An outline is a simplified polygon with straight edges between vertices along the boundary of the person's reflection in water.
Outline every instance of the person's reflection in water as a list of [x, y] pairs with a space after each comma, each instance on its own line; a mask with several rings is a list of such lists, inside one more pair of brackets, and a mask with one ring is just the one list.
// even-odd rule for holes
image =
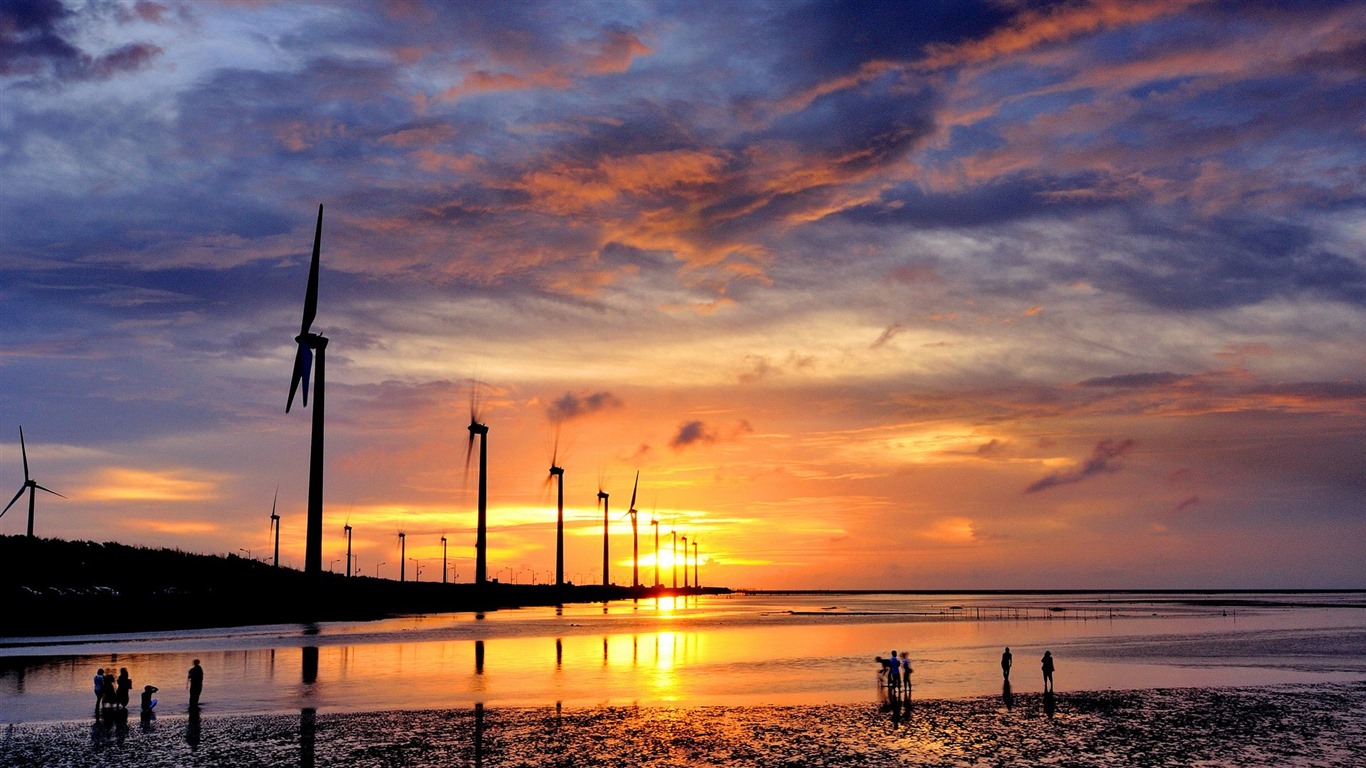
[[201, 726], [199, 710], [196, 708], [190, 710], [186, 726], [186, 740], [192, 751], [196, 750], [200, 743], [201, 737]]
[[300, 729], [300, 762], [301, 768], [313, 768], [315, 761], [316, 709], [311, 708], [305, 708], [301, 710]]
[[475, 759], [475, 764], [476, 768], [482, 768], [483, 746], [483, 721], [484, 707], [482, 702], [476, 702], [475, 707], [474, 747]]
[[1054, 694], [1051, 690], [1044, 693], [1043, 703], [1044, 705], [1044, 710], [1048, 718], [1051, 719], [1054, 717], [1056, 709], [1056, 703]]
[[306, 646], [302, 648], [302, 682], [306, 685], [312, 685], [317, 681], [319, 664], [319, 648], [315, 646]]
[[485, 648], [483, 640], [475, 640], [475, 675], [482, 675], [484, 671]]
[[1003, 702], [1007, 710], [1011, 710], [1013, 707], [1013, 694], [1011, 685], [1009, 680], [1004, 680], [1003, 683], [1002, 696]]

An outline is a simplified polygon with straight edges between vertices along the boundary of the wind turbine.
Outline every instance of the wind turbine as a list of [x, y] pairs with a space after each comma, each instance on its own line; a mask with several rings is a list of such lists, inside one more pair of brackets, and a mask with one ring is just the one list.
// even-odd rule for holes
[[400, 569], [400, 580], [402, 584], [406, 579], [406, 533], [400, 530], [397, 534], [401, 548]]
[[639, 587], [638, 560], [638, 544], [637, 523], [638, 513], [634, 506], [638, 484], [639, 472], [637, 472], [632, 494], [630, 505], [627, 513], [622, 518], [629, 516], [632, 524], [633, 540], [633, 568], [632, 587]]
[[475, 583], [480, 586], [486, 583], [487, 559], [487, 538], [486, 534], [487, 514], [487, 444], [488, 426], [478, 422], [477, 405], [475, 391], [471, 390], [469, 440], [467, 445], [466, 462], [466, 474], [467, 476], [475, 439], [479, 437], [479, 466], [477, 508], [476, 561]]
[[21, 450], [24, 472], [24, 482], [4, 510], [0, 510], [0, 517], [27, 491], [29, 495], [27, 531], [27, 538], [34, 538], [34, 515], [36, 490], [42, 490], [65, 499], [65, 496], [41, 485], [30, 477], [22, 428], [20, 425]]
[[676, 530], [671, 530], [672, 546], [672, 556], [671, 560], [672, 578], [672, 588], [677, 590], [677, 559], [678, 539]]
[[551, 462], [548, 480], [554, 477], [557, 481], [557, 523], [555, 583], [557, 587], [564, 585], [564, 541], [563, 482], [564, 468], [557, 466], [558, 450], [558, 439], [557, 439]]
[[685, 535], [679, 538], [681, 538], [683, 545], [684, 556], [683, 561], [683, 569], [685, 580], [684, 589], [689, 588], [689, 582], [687, 562], [688, 560], [688, 539]]
[[603, 510], [604, 516], [603, 565], [603, 587], [609, 586], [609, 523], [610, 519], [609, 506], [609, 494], [601, 489], [601, 483], [597, 496], [599, 507]]
[[349, 578], [353, 575], [352, 564], [352, 533], [353, 529], [348, 520], [344, 526], [344, 531], [347, 541], [347, 577]]
[[698, 546], [698, 541], [694, 538], [693, 543], [694, 555], [693, 559], [694, 569], [693, 587], [700, 590], [700, 576], [698, 570], [699, 565]]
[[295, 338], [298, 345], [286, 409], [288, 414], [301, 382], [303, 406], [308, 407], [310, 373], [316, 368], [312, 422], [308, 503], [306, 533], [305, 573], [316, 579], [320, 577], [322, 556], [324, 411], [325, 391], [325, 350], [329, 339], [310, 330], [316, 315], [323, 207], [320, 203], [302, 318], [301, 331]]
[[655, 570], [654, 587], [661, 587], [660, 577], [659, 552], [659, 522], [655, 517], [654, 511], [652, 508], [652, 516], [649, 524], [655, 529], [655, 556], [654, 560], [655, 566]]
[[280, 517], [277, 513], [278, 491], [278, 484], [272, 506], [272, 510], [270, 518], [271, 524], [271, 529], [274, 542], [274, 567], [278, 568], [279, 554], [279, 541]]
[[442, 546], [443, 558], [442, 556], [443, 564], [442, 574], [443, 573], [442, 583], [447, 584], [447, 575], [448, 571], [447, 566], [447, 537], [443, 534], [440, 539]]

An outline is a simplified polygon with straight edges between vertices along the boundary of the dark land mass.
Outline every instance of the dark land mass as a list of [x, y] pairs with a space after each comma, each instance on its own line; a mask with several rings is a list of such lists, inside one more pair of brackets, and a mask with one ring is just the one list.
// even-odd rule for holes
[[6, 607], [7, 619], [0, 623], [0, 637], [31, 637], [204, 628], [316, 621], [371, 620], [401, 615], [471, 611], [648, 598], [685, 594], [726, 594], [732, 590], [721, 587], [683, 589], [592, 585], [536, 585], [415, 582], [326, 573], [313, 580], [303, 572], [242, 557], [195, 554], [171, 549], [152, 549], [119, 544], [0, 535], [0, 598]]

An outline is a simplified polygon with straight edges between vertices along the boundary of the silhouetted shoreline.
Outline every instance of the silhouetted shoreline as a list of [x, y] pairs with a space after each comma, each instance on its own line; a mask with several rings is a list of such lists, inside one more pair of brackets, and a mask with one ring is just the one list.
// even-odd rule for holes
[[12, 725], [0, 743], [0, 764], [94, 766], [102, 768], [213, 765], [294, 766], [482, 766], [805, 766], [956, 766], [960, 765], [1183, 766], [1311, 765], [1328, 768], [1359, 766], [1366, 737], [1366, 682], [1253, 688], [1201, 688], [1059, 693], [1051, 711], [1040, 694], [1019, 694], [1008, 710], [998, 697], [914, 701], [896, 712], [875, 703], [788, 707], [486, 707], [349, 713], [299, 712], [233, 717], [160, 715], [152, 721], [72, 722]]
[[0, 594], [13, 618], [0, 626], [0, 637], [20, 638], [345, 620], [369, 620], [409, 614], [488, 611], [513, 608], [731, 592], [722, 586], [684, 589], [591, 585], [523, 585], [492, 582], [484, 585], [393, 580], [325, 573], [315, 582], [300, 571], [236, 556], [201, 555], [166, 549], [137, 548], [121, 544], [0, 536]]

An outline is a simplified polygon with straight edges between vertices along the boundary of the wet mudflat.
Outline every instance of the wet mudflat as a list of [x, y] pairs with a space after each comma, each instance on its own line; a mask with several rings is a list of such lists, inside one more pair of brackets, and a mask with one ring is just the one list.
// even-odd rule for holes
[[1002, 697], [809, 706], [771, 707], [602, 707], [488, 708], [213, 717], [208, 711], [193, 719], [182, 713], [143, 722], [135, 711], [123, 720], [10, 725], [0, 738], [0, 764], [10, 766], [490, 766], [1040, 766], [1358, 766], [1366, 763], [1366, 682], [1245, 688], [1183, 688], [1118, 691], [1059, 692], [1050, 705], [1040, 693], [1016, 694], [1008, 709]]

